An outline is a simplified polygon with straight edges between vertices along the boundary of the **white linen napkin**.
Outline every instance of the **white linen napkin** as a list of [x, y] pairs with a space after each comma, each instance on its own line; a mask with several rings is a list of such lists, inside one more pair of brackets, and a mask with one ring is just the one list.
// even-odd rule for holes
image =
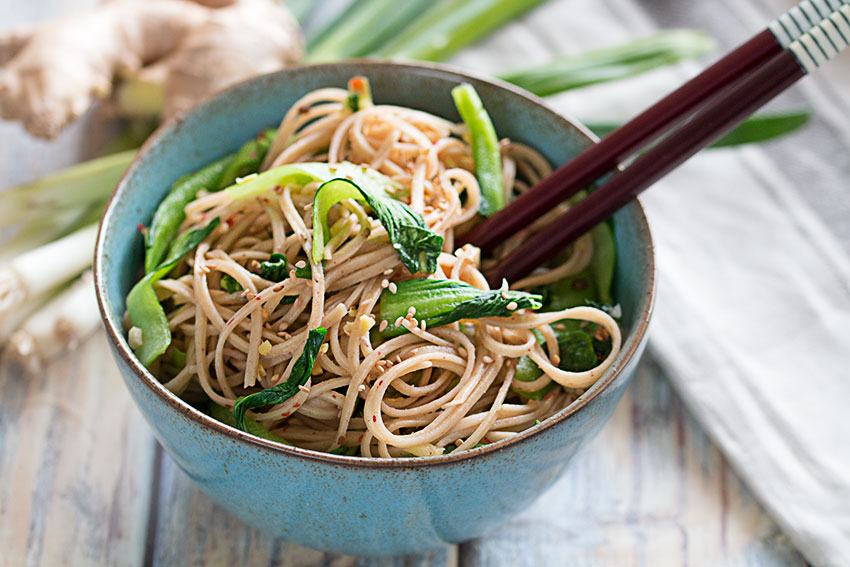
[[[850, 259], [831, 231], [800, 196], [805, 187], [796, 186], [769, 158], [771, 148], [751, 147], [746, 149], [705, 151], [662, 181], [643, 197], [655, 239], [659, 274], [658, 302], [650, 337], [650, 350], [665, 367], [678, 392], [745, 482], [808, 560], [818, 565], [850, 565], [850, 282]], [[560, 0], [549, 2], [524, 20], [455, 59], [461, 65], [494, 73], [543, 61], [553, 56], [620, 42], [653, 31], [652, 19], [635, 0]], [[681, 70], [660, 72], [613, 88], [606, 86], [561, 95], [554, 102], [564, 112], [587, 119], [631, 116], [687, 77]], [[800, 153], [801, 158], [817, 156], [817, 140]], [[816, 96], [807, 101], [818, 112]]]

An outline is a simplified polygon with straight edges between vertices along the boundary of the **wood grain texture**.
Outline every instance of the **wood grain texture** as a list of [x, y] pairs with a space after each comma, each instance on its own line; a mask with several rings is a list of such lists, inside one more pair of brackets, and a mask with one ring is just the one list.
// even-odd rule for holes
[[[173, 566], [266, 565], [293, 567], [401, 566], [628, 565], [800, 565], [804, 563], [753, 499], [683, 407], [658, 367], [648, 357], [633, 385], [600, 436], [578, 456], [566, 475], [527, 512], [481, 539], [431, 555], [401, 558], [367, 559], [325, 554], [293, 545], [246, 526], [196, 488], [157, 445], [122, 384], [102, 332], [77, 350], [50, 365], [43, 373], [29, 377], [7, 363], [0, 365], [0, 566], [37, 565]], [[88, 156], [113, 127], [95, 110], [53, 142], [34, 141], [17, 125], [0, 123], [0, 186], [25, 181]], [[54, 16], [94, 4], [95, 0], [0, 0], [0, 28]]]

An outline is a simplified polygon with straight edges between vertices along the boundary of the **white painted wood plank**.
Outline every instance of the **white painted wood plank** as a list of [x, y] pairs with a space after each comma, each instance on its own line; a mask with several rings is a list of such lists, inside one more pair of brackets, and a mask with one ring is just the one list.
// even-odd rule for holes
[[0, 565], [100, 565], [133, 566], [142, 564], [152, 481], [153, 438], [146, 424], [132, 403], [108, 351], [104, 335], [100, 333], [79, 349], [37, 375], [29, 376], [5, 362], [0, 368], [0, 536]]

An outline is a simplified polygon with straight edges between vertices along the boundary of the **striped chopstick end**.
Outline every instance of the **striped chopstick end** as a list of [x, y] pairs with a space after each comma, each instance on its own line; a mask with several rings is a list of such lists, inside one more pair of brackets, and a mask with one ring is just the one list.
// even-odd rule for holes
[[805, 72], [809, 73], [833, 58], [841, 51], [850, 45], [850, 5], [844, 4], [788, 46], [788, 50], [792, 52]]
[[850, 0], [804, 0], [767, 26], [783, 49], [788, 49], [791, 44], [823, 20], [829, 17], [833, 12], [850, 3]]

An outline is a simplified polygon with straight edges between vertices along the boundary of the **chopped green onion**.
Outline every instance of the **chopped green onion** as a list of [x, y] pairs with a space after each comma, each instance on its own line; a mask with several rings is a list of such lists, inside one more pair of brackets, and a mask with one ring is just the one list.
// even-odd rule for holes
[[285, 255], [278, 253], [272, 253], [268, 261], [264, 261], [260, 263], [260, 273], [261, 277], [269, 281], [278, 282], [283, 281], [287, 276], [288, 262]]
[[221, 277], [220, 284], [221, 289], [231, 294], [240, 292], [244, 289], [237, 281], [238, 280], [227, 274], [225, 274]]
[[373, 99], [369, 81], [366, 77], [359, 76], [350, 78], [348, 84], [348, 89], [349, 93], [346, 99], [345, 106], [349, 111], [354, 112], [373, 106]]
[[491, 120], [480, 98], [472, 85], [465, 83], [452, 89], [452, 95], [459, 114], [468, 128], [477, 177], [481, 190], [482, 197], [479, 212], [484, 216], [488, 216], [502, 209], [505, 204], [505, 193], [503, 181], [501, 157], [498, 138]]

